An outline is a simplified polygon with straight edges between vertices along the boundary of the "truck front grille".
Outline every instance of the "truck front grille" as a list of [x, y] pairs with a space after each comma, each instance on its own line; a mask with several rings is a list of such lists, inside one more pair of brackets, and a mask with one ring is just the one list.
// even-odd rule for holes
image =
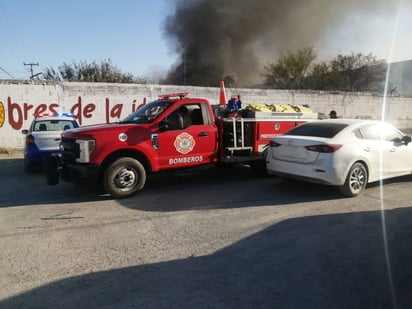
[[61, 141], [61, 148], [62, 146], [61, 153], [63, 163], [68, 164], [75, 164], [76, 162], [76, 158], [78, 158], [80, 153], [79, 146], [75, 141], [75, 139], [67, 138], [63, 137]]

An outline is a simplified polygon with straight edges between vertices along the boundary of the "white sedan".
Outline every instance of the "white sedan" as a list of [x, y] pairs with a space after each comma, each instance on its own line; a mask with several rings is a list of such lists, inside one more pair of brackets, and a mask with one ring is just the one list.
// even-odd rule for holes
[[411, 137], [406, 135], [392, 125], [384, 122], [369, 120], [343, 119], [331, 119], [329, 120], [316, 120], [305, 123], [271, 140], [269, 148], [265, 155], [267, 170], [269, 174], [284, 176], [310, 182], [338, 186], [343, 194], [350, 196], [356, 196], [362, 192], [367, 183], [389, 178], [412, 174], [412, 148]]

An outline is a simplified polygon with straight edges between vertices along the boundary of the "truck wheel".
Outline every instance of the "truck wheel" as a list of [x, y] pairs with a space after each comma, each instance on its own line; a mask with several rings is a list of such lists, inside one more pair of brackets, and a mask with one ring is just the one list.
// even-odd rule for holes
[[366, 185], [368, 180], [368, 173], [366, 167], [361, 163], [355, 163], [351, 168], [347, 176], [344, 184], [339, 188], [342, 193], [347, 196], [352, 197], [359, 195], [362, 192]]
[[124, 198], [129, 196], [143, 189], [146, 181], [146, 172], [144, 166], [140, 162], [135, 159], [127, 157], [119, 159], [115, 161], [108, 167], [106, 171], [103, 179], [105, 190], [114, 198]]
[[57, 168], [58, 168], [58, 163], [55, 157], [50, 155], [48, 155], [43, 158], [43, 168], [46, 179], [47, 184], [53, 186], [53, 185], [57, 185], [59, 182], [59, 176]]

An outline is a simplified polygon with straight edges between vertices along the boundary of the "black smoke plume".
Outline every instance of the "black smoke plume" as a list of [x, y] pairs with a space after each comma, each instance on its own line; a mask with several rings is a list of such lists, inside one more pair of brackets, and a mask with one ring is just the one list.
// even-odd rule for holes
[[177, 0], [174, 14], [167, 17], [165, 24], [165, 33], [171, 44], [173, 51], [178, 54], [178, 61], [168, 74], [167, 83], [183, 85], [217, 86], [220, 80], [225, 78], [234, 81], [236, 86], [248, 86], [262, 82], [263, 67], [269, 62], [275, 62], [281, 52], [292, 51], [306, 47], [314, 47], [316, 51], [320, 50], [327, 39], [333, 36], [334, 30], [338, 27], [355, 13], [364, 12], [369, 15], [384, 14], [400, 1], [390, 0], [347, 0], [343, 1], [329, 0]]

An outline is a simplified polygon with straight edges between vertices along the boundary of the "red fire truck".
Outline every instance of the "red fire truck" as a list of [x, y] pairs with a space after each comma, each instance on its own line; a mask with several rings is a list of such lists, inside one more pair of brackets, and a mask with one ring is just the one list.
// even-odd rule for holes
[[265, 165], [263, 154], [265, 147], [273, 137], [301, 123], [317, 117], [317, 113], [259, 112], [244, 109], [231, 114], [224, 105], [211, 105], [207, 99], [190, 97], [187, 93], [160, 95], [159, 99], [144, 105], [120, 122], [88, 126], [68, 130], [62, 133], [60, 152], [44, 159], [44, 168], [48, 185], [57, 185], [60, 177], [65, 181], [79, 184], [100, 183], [113, 198], [125, 198], [144, 188], [148, 174], [160, 171], [195, 167], [207, 164], [248, 164], [254, 171], [264, 173]]

